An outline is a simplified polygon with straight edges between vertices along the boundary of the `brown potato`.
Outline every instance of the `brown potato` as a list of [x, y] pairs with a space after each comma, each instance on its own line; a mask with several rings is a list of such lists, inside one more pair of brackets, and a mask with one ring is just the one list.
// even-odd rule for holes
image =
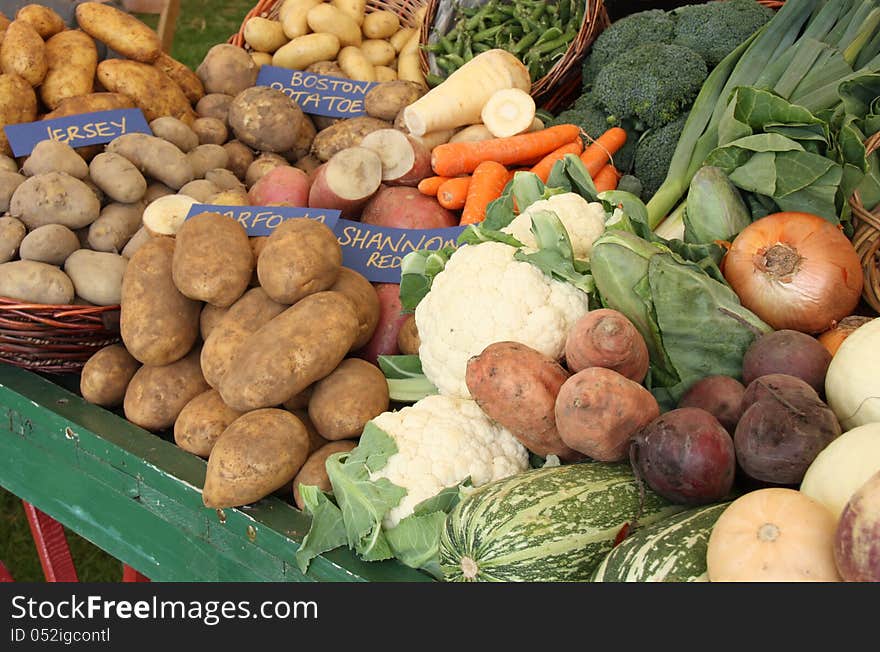
[[178, 85], [159, 69], [144, 63], [117, 59], [109, 59], [97, 64], [97, 78], [108, 91], [125, 94], [143, 111], [148, 122], [162, 116], [170, 116], [175, 117], [188, 124], [192, 124], [197, 117], [188, 100]]
[[364, 99], [364, 106], [367, 114], [375, 118], [387, 121], [393, 121], [402, 109], [416, 101], [428, 91], [422, 86], [414, 82], [402, 80], [379, 83], [367, 92]]
[[9, 211], [12, 216], [19, 218], [30, 230], [46, 224], [61, 224], [75, 230], [87, 226], [96, 220], [100, 212], [100, 201], [93, 191], [83, 181], [62, 172], [50, 172], [30, 177], [17, 187], [11, 198]]
[[288, 306], [271, 300], [262, 288], [253, 288], [242, 295], [240, 299], [230, 306], [226, 314], [211, 331], [203, 346], [201, 363], [207, 382], [216, 389], [229, 370], [231, 361], [239, 348], [245, 344], [249, 337], [265, 324], [283, 312]]
[[126, 258], [131, 259], [131, 258], [137, 250], [153, 237], [145, 227], [141, 227], [131, 238], [126, 244], [121, 253]]
[[179, 291], [173, 282], [172, 269], [175, 242], [173, 238], [155, 237], [143, 244], [130, 259], [122, 285], [120, 326], [123, 342], [131, 354], [142, 363], [157, 366], [170, 364], [184, 357], [192, 348], [199, 334], [199, 323], [200, 303], [188, 298]]
[[[119, 136], [107, 145], [106, 151], [118, 154], [126, 158], [142, 172], [153, 179], [175, 190], [180, 188], [195, 178], [194, 171], [185, 154], [173, 144], [158, 137], [140, 133], [130, 133]], [[152, 186], [147, 189], [144, 199], [150, 203], [159, 197], [149, 191]]]
[[225, 168], [216, 168], [207, 171], [205, 174], [205, 180], [210, 182], [222, 191], [231, 190], [245, 190], [244, 185], [236, 176], [233, 172]]
[[128, 385], [140, 365], [128, 352], [122, 345], [114, 344], [101, 349], [91, 356], [82, 369], [80, 384], [80, 391], [84, 399], [88, 402], [108, 408], [112, 408], [122, 405]]
[[325, 438], [332, 441], [359, 437], [368, 421], [389, 409], [389, 389], [385, 377], [379, 368], [361, 359], [351, 358], [345, 360], [330, 374], [316, 383], [313, 393], [308, 405], [309, 416], [320, 434]]
[[354, 304], [358, 315], [359, 327], [358, 337], [352, 346], [352, 350], [356, 350], [368, 343], [373, 336], [379, 321], [380, 309], [379, 298], [373, 285], [360, 273], [345, 267], [341, 267], [336, 282], [328, 289], [340, 292], [348, 297]]
[[89, 164], [89, 176], [96, 186], [111, 199], [122, 204], [133, 204], [144, 198], [147, 188], [146, 180], [134, 164], [121, 155], [110, 152], [104, 152], [93, 158]]
[[199, 144], [205, 144], [224, 145], [228, 138], [228, 130], [225, 122], [217, 118], [203, 117], [199, 117], [193, 124], [193, 130], [197, 135]]
[[82, 30], [121, 55], [136, 62], [152, 63], [162, 54], [162, 45], [158, 34], [136, 18], [112, 6], [98, 2], [86, 2], [76, 6], [75, 10], [77, 22]]
[[228, 109], [233, 99], [232, 95], [221, 93], [207, 93], [196, 105], [196, 111], [199, 117], [210, 117], [218, 119], [227, 124]]
[[24, 302], [57, 305], [70, 305], [75, 295], [73, 284], [69, 277], [62, 271], [53, 265], [29, 260], [19, 260], [0, 264], [0, 296], [19, 300]]
[[209, 457], [203, 494], [203, 501], [206, 507], [219, 508], [239, 506], [255, 502], [292, 481], [308, 457], [308, 437], [302, 422], [289, 412], [272, 407], [247, 413], [236, 420], [224, 431], [216, 442]]
[[9, 145], [3, 126], [35, 121], [37, 114], [37, 100], [35, 92], [25, 79], [15, 74], [0, 74], [0, 154], [11, 156], [13, 151]]
[[215, 45], [210, 49], [196, 71], [205, 88], [206, 93], [210, 94], [219, 93], [233, 96], [255, 85], [259, 68], [247, 52], [243, 49], [230, 44], [223, 43]]
[[94, 112], [131, 108], [135, 108], [135, 104], [132, 99], [120, 93], [96, 92], [80, 96], [72, 97], [62, 100], [55, 110], [42, 117], [46, 119], [51, 119]]
[[0, 67], [3, 73], [18, 75], [34, 87], [38, 86], [44, 79], [48, 70], [45, 44], [39, 34], [30, 23], [20, 20], [13, 20], [5, 30], [3, 39], [0, 45]]
[[38, 4], [31, 4], [21, 7], [15, 15], [16, 20], [20, 20], [28, 23], [32, 25], [42, 39], [47, 39], [65, 30], [66, 26], [63, 18], [51, 8]]
[[196, 202], [204, 204], [209, 202], [212, 197], [220, 193], [221, 189], [213, 183], [202, 179], [197, 179], [188, 183], [180, 189], [179, 194], [195, 199]]
[[309, 455], [329, 442], [320, 435], [308, 415], [307, 410], [303, 409], [289, 410], [298, 417], [306, 428], [309, 439]]
[[198, 179], [204, 177], [208, 170], [219, 168], [224, 168], [228, 162], [228, 155], [226, 151], [222, 146], [213, 144], [203, 144], [198, 146], [186, 154], [187, 159], [190, 165], [193, 170], [194, 178]]
[[49, 224], [32, 229], [21, 242], [19, 249], [19, 257], [23, 260], [32, 260], [52, 265], [62, 266], [68, 257], [80, 248], [80, 242], [76, 234], [67, 227], [57, 224]]
[[205, 90], [201, 81], [197, 75], [185, 65], [171, 57], [163, 52], [159, 56], [152, 64], [166, 75], [179, 86], [191, 104], [195, 104], [201, 100], [205, 94]]
[[357, 442], [349, 440], [331, 442], [310, 454], [308, 458], [294, 479], [293, 484], [294, 501], [301, 511], [305, 508], [299, 490], [299, 485], [313, 485], [318, 487], [321, 491], [328, 492], [332, 490], [325, 466], [325, 462], [330, 455], [341, 452], [349, 452], [357, 446]]
[[226, 403], [237, 409], [246, 410], [281, 404], [313, 383], [327, 376], [337, 367], [351, 347], [358, 334], [357, 314], [351, 301], [341, 293], [328, 291], [307, 296], [264, 325], [246, 340], [229, 363], [229, 370], [223, 377], [218, 388]]
[[115, 306], [120, 304], [122, 281], [129, 260], [115, 253], [94, 251], [87, 249], [80, 249], [70, 254], [64, 262], [64, 271], [72, 280], [77, 295], [94, 305], [107, 306]]
[[33, 176], [53, 172], [63, 172], [79, 179], [83, 179], [89, 174], [89, 167], [70, 145], [56, 140], [48, 139], [36, 144], [31, 153], [27, 158], [22, 166], [22, 173], [28, 176]]
[[289, 165], [282, 155], [270, 152], [266, 153], [261, 153], [257, 158], [253, 159], [246, 171], [244, 179], [246, 187], [250, 188], [258, 182], [263, 176], [276, 167]]
[[[27, 229], [22, 222], [10, 216], [0, 216], [0, 264], [5, 263], [13, 259], [17, 255], [19, 248], [27, 233]], [[2, 179], [2, 173], [0, 173], [0, 179]]]
[[217, 440], [230, 424], [240, 417], [242, 413], [231, 408], [224, 403], [216, 390], [210, 389], [191, 399], [180, 412], [174, 424], [174, 440], [179, 447], [189, 452], [204, 458], [209, 457], [212, 449]]
[[256, 86], [245, 90], [235, 96], [229, 107], [228, 122], [237, 140], [256, 150], [274, 152], [285, 152], [293, 148], [297, 142], [304, 118], [303, 112], [295, 102], [282, 92], [265, 86]]
[[220, 322], [229, 310], [229, 307], [220, 307], [209, 304], [205, 304], [202, 309], [200, 315], [200, 334], [203, 341], [206, 341], [214, 329]]
[[233, 140], [223, 145], [227, 152], [228, 156], [227, 168], [234, 173], [239, 180], [244, 183], [249, 166], [254, 162], [254, 155], [250, 148], [237, 140]]
[[199, 139], [193, 128], [183, 122], [177, 118], [169, 116], [162, 116], [151, 121], [149, 126], [154, 135], [170, 142], [183, 152], [187, 153], [196, 148], [200, 144]]
[[303, 114], [298, 134], [295, 142], [293, 148], [288, 151], [283, 153], [284, 157], [291, 163], [295, 163], [301, 158], [308, 155], [313, 141], [317, 133], [314, 123], [309, 115]]
[[96, 251], [116, 253], [120, 253], [131, 239], [142, 226], [142, 217], [145, 204], [141, 202], [126, 204], [113, 202], [103, 208], [98, 219], [89, 226], [87, 243], [90, 248]]
[[314, 386], [309, 386], [301, 392], [295, 395], [283, 402], [282, 407], [293, 412], [307, 410], [308, 404], [314, 390]]
[[92, 93], [98, 60], [96, 45], [90, 36], [78, 30], [67, 30], [54, 35], [46, 41], [45, 48], [47, 64], [47, 73], [40, 87], [40, 96], [45, 105], [54, 110], [66, 99]]
[[311, 153], [322, 161], [328, 161], [334, 154], [343, 149], [359, 145], [360, 141], [369, 133], [381, 129], [391, 128], [391, 123], [386, 121], [367, 116], [362, 116], [341, 121], [319, 132], [312, 141]]
[[398, 335], [398, 344], [401, 354], [408, 355], [418, 355], [420, 344], [420, 340], [416, 324], [414, 315], [410, 315], [403, 324]]
[[17, 166], [15, 171], [0, 170], [0, 213], [4, 214], [8, 211], [12, 196], [17, 188], [26, 180], [25, 176], [17, 172]]
[[218, 213], [205, 212], [187, 219], [177, 233], [173, 257], [172, 272], [175, 284], [182, 293], [190, 298], [222, 307], [231, 306], [247, 289], [254, 266], [252, 252], [246, 231], [235, 219]]
[[183, 409], [191, 400], [209, 389], [202, 375], [199, 365], [200, 350], [196, 347], [184, 357], [170, 364], [162, 366], [143, 365], [133, 376], [127, 388], [123, 403], [124, 414], [127, 420], [147, 430], [158, 431], [171, 428]]
[[313, 220], [295, 219], [286, 221], [271, 234], [257, 262], [257, 270], [260, 283], [268, 295], [278, 302], [292, 304], [310, 294], [329, 289], [337, 280], [342, 260], [341, 248], [333, 231], [325, 225]]

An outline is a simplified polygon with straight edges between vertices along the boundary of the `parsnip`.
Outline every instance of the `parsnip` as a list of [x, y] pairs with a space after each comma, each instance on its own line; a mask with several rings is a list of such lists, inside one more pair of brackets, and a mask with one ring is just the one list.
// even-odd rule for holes
[[535, 117], [535, 102], [529, 93], [518, 88], [509, 88], [495, 91], [482, 108], [481, 117], [483, 123], [495, 138], [509, 137], [528, 130], [531, 126]]

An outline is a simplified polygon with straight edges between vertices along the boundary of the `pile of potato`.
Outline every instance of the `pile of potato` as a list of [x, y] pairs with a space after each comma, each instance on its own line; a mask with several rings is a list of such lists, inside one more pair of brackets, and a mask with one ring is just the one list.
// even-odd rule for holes
[[[319, 62], [335, 62], [337, 67], [323, 67], [312, 71], [368, 82], [381, 82], [399, 79], [425, 84], [419, 61], [419, 27], [402, 27], [398, 14], [387, 10], [367, 11], [365, 0], [284, 0], [276, 18], [253, 17], [244, 25], [244, 39], [258, 65], [268, 64], [291, 69], [304, 70]], [[415, 16], [418, 21], [423, 14], [423, 7]]]

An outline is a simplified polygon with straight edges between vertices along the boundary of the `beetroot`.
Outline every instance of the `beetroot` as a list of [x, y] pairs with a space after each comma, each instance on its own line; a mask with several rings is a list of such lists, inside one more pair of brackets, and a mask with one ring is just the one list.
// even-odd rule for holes
[[703, 378], [692, 385], [679, 401], [678, 408], [690, 407], [701, 408], [714, 415], [732, 437], [742, 412], [742, 400], [745, 389], [742, 383], [730, 376], [717, 375]]
[[706, 504], [722, 500], [731, 492], [735, 473], [735, 454], [730, 435], [713, 415], [701, 408], [679, 408], [666, 413], [655, 419], [634, 437], [629, 452], [635, 471], [656, 493], [676, 503], [691, 505]]
[[878, 472], [856, 491], [849, 500], [842, 514], [836, 530], [834, 550], [835, 563], [842, 578], [847, 581], [862, 582], [880, 582], [880, 472]]
[[743, 358], [742, 373], [744, 385], [748, 385], [758, 377], [770, 374], [782, 373], [801, 378], [819, 393], [823, 393], [825, 376], [831, 360], [831, 354], [816, 338], [796, 330], [779, 330], [760, 336], [750, 345]]

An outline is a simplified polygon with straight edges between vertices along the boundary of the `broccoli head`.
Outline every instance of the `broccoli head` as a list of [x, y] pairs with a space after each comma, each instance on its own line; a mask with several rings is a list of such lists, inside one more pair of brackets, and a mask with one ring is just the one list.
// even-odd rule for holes
[[640, 45], [647, 43], [671, 43], [674, 37], [675, 24], [671, 15], [659, 9], [654, 9], [628, 15], [615, 22], [600, 33], [590, 48], [590, 55], [585, 59], [583, 77], [585, 86], [589, 86], [603, 67], [616, 59], [622, 54]]
[[648, 128], [656, 128], [673, 121], [688, 108], [699, 92], [708, 74], [707, 66], [699, 54], [686, 47], [672, 44], [648, 43], [623, 53], [600, 70], [592, 87], [593, 94], [610, 114], [621, 119], [627, 118], [642, 123]]
[[774, 11], [753, 0], [723, 0], [681, 7], [674, 12], [676, 18], [674, 43], [690, 48], [702, 56], [709, 67], [713, 67], [773, 17]]
[[636, 148], [634, 166], [634, 175], [642, 182], [642, 198], [646, 201], [650, 199], [666, 178], [671, 160], [687, 118], [687, 114], [680, 116], [673, 122], [647, 132], [642, 136]]

